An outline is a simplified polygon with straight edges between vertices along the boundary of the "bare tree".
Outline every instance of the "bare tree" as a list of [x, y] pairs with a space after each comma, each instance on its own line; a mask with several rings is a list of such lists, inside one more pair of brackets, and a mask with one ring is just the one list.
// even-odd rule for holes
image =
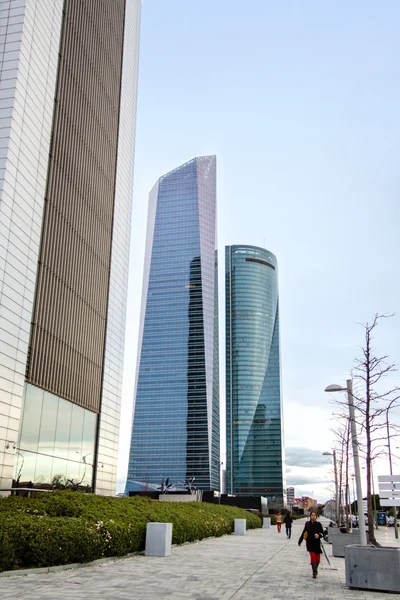
[[[384, 391], [382, 390], [383, 380], [387, 375], [397, 370], [394, 363], [389, 363], [387, 355], [377, 356], [372, 344], [374, 331], [381, 320], [393, 316], [384, 314], [375, 314], [371, 323], [363, 324], [365, 338], [361, 358], [356, 360], [355, 377], [362, 385], [357, 387], [362, 389], [353, 393], [356, 412], [356, 420], [361, 429], [363, 439], [359, 447], [365, 453], [367, 481], [367, 508], [369, 537], [371, 544], [378, 545], [375, 537], [372, 496], [372, 461], [386, 452], [385, 448], [389, 442], [388, 435], [398, 436], [398, 426], [388, 424], [388, 416], [389, 412], [400, 405], [400, 388], [396, 386]], [[359, 514], [362, 519], [361, 511], [362, 507], [359, 507]]]
[[[336, 445], [338, 446], [337, 455], [338, 474], [339, 504], [339, 515], [342, 515], [342, 505], [344, 509], [346, 521], [345, 522], [347, 533], [350, 529], [349, 515], [350, 511], [348, 500], [349, 492], [349, 469], [350, 447], [350, 424], [349, 417], [344, 413], [342, 412], [335, 415], [335, 419], [340, 421], [341, 425], [335, 429], [333, 428], [330, 430], [334, 433], [336, 440]], [[345, 498], [344, 503], [342, 503], [342, 495], [341, 491], [344, 484]]]

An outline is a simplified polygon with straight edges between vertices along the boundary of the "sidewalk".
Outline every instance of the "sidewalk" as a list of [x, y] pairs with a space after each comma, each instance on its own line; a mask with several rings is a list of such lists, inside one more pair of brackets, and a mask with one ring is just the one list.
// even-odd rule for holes
[[[300, 548], [296, 545], [305, 520], [294, 522], [292, 540], [287, 540], [284, 529], [279, 535], [274, 527], [269, 530], [253, 530], [242, 536], [231, 535], [173, 548], [171, 557], [157, 558], [138, 556], [96, 566], [47, 574], [35, 574], [0, 579], [0, 599], [15, 599], [46, 600], [50, 599], [77, 600], [103, 599], [112, 600], [144, 599], [149, 600], [286, 600], [290, 599], [319, 600], [366, 599], [371, 600], [388, 599], [388, 594], [347, 589], [345, 585], [344, 559], [331, 557], [331, 545], [324, 544], [331, 563], [331, 569], [322, 556], [318, 578], [313, 580], [304, 542]], [[385, 536], [394, 543], [394, 529], [379, 528], [378, 540], [383, 544]]]

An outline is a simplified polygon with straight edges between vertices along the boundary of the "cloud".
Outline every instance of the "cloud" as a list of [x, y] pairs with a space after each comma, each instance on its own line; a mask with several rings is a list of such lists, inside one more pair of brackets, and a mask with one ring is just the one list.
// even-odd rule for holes
[[304, 467], [308, 468], [319, 467], [326, 465], [329, 461], [329, 457], [322, 455], [322, 451], [313, 450], [305, 447], [289, 447], [285, 449], [286, 457], [286, 466]]
[[293, 474], [290, 478], [289, 476], [287, 485], [292, 487], [294, 486], [311, 485], [324, 483], [322, 484], [329, 484], [325, 478], [317, 477], [311, 475], [307, 476], [301, 475], [297, 475]]

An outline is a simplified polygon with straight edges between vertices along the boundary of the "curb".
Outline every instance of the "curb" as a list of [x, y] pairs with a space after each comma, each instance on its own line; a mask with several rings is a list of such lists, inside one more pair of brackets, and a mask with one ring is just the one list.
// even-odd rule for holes
[[84, 563], [72, 563], [64, 565], [58, 565], [46, 567], [25, 569], [18, 569], [10, 571], [4, 571], [0, 573], [0, 578], [24, 576], [35, 574], [45, 574], [70, 570], [75, 569], [80, 569], [92, 566], [99, 566], [103, 564], [118, 562], [131, 557], [143, 555], [144, 557], [144, 550], [139, 552], [133, 552], [120, 557], [107, 557]]

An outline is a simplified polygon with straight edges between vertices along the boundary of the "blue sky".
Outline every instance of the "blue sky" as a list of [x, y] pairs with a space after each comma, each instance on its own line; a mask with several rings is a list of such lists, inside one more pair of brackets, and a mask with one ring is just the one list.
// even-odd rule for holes
[[[400, 363], [399, 262], [400, 182], [400, 85], [399, 40], [400, 4], [394, 1], [319, 1], [225, 0], [143, 0], [132, 235], [132, 248], [120, 471], [121, 478], [125, 474], [134, 382], [148, 193], [158, 177], [195, 156], [216, 153], [218, 169], [218, 242], [222, 257], [225, 244], [244, 243], [265, 246], [277, 256], [279, 265], [282, 371], [286, 447], [299, 449], [299, 465], [292, 464], [286, 480], [301, 493], [312, 492], [321, 499], [329, 496], [329, 469], [324, 458], [318, 466], [315, 452], [328, 450], [334, 444], [330, 433], [332, 405], [323, 390], [331, 382], [344, 382], [362, 343], [362, 330], [358, 323], [368, 321], [375, 312], [399, 312], [379, 328], [376, 342], [378, 350]], [[311, 452], [314, 466], [303, 469], [305, 448]], [[221, 403], [224, 404], [223, 366], [221, 361]], [[289, 450], [290, 462], [296, 463], [294, 450]], [[223, 299], [221, 295], [220, 321], [223, 325]], [[223, 272], [219, 287], [223, 291]]]

